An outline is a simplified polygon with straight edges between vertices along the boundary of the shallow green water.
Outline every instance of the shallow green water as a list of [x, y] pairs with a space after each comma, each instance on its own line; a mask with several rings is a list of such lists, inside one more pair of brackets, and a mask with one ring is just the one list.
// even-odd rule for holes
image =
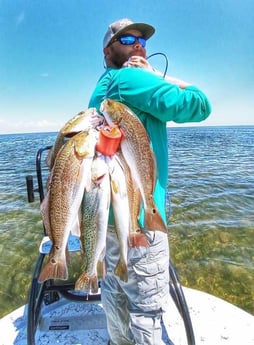
[[[230, 302], [254, 314], [254, 194], [254, 163], [252, 158], [254, 145], [254, 127], [211, 128], [181, 128], [169, 130], [170, 165], [167, 207], [168, 209], [171, 255], [183, 285], [209, 292]], [[42, 237], [42, 224], [39, 212], [38, 195], [35, 203], [29, 204], [26, 197], [25, 175], [30, 174], [35, 175], [35, 156], [37, 149], [54, 143], [55, 134], [43, 134], [0, 136], [1, 151], [0, 158], [0, 265], [1, 272], [0, 287], [0, 317], [27, 302], [28, 291], [38, 252], [39, 243]]]

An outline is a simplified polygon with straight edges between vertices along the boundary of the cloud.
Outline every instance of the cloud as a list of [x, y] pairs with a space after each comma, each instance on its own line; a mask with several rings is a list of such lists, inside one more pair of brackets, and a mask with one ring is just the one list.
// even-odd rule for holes
[[45, 120], [31, 121], [16, 121], [9, 122], [0, 118], [0, 134], [20, 133], [39, 132], [57, 132], [63, 125], [63, 123], [61, 122]]

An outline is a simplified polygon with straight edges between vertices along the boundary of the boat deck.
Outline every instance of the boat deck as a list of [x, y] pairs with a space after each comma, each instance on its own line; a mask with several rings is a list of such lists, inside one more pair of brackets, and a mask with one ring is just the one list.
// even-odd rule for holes
[[[36, 344], [41, 345], [51, 344], [68, 345], [106, 345], [108, 340], [105, 315], [103, 308], [100, 302], [92, 302], [86, 303], [69, 301], [63, 298], [61, 300], [52, 304], [47, 306], [43, 305], [43, 309], [42, 314], [36, 334]], [[253, 316], [225, 301], [203, 292], [183, 287], [183, 291], [188, 305], [195, 335], [196, 345], [254, 345], [254, 316]], [[0, 326], [1, 334], [0, 345], [27, 345], [26, 332], [26, 314], [27, 306], [23, 306], [0, 320]], [[172, 344], [177, 345], [187, 345], [186, 335], [182, 319], [172, 299], [168, 310], [163, 319], [164, 326], [163, 335], [164, 342], [168, 345]]]

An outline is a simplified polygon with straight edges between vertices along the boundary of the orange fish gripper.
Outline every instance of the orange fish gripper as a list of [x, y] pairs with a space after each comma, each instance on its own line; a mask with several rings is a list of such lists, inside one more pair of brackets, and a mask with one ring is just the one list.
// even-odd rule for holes
[[118, 149], [123, 136], [124, 136], [124, 133], [122, 129], [118, 127], [114, 126], [115, 127], [105, 126], [100, 131], [98, 141], [96, 145], [96, 150], [106, 156], [111, 156], [116, 153]]

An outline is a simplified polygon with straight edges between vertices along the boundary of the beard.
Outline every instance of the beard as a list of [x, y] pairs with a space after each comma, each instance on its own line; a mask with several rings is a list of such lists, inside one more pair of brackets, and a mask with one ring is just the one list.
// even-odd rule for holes
[[118, 50], [120, 49], [115, 49], [115, 48], [112, 44], [111, 49], [111, 61], [115, 67], [116, 66], [117, 68], [121, 68], [125, 62], [129, 60], [130, 57], [135, 55], [140, 56], [145, 58], [146, 56], [145, 52], [144, 50], [132, 49], [132, 50], [127, 52], [121, 51]]

